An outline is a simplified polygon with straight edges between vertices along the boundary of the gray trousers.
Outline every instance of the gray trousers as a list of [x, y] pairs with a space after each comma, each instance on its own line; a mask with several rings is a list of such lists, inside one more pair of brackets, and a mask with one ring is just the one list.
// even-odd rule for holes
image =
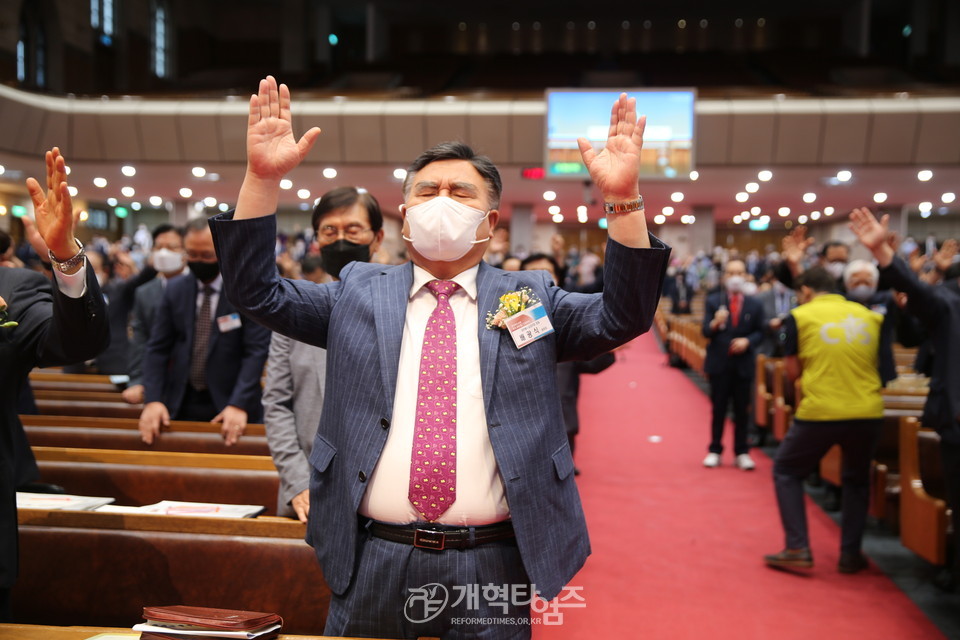
[[869, 503], [870, 464], [878, 443], [883, 421], [879, 419], [834, 421], [806, 421], [796, 419], [779, 448], [775, 459], [773, 471], [776, 494], [788, 549], [809, 548], [809, 541], [804, 499], [803, 480], [817, 468], [820, 460], [833, 445], [840, 445], [843, 452], [841, 522], [841, 541], [840, 548], [842, 552], [859, 552], [865, 527]]
[[[333, 636], [391, 638], [439, 637], [448, 640], [475, 638], [486, 640], [523, 640], [531, 637], [529, 582], [515, 540], [500, 541], [479, 545], [471, 549], [434, 551], [372, 537], [361, 529], [355, 574], [348, 589], [342, 596], [332, 595], [324, 634]], [[527, 604], [512, 604], [525, 599]]]

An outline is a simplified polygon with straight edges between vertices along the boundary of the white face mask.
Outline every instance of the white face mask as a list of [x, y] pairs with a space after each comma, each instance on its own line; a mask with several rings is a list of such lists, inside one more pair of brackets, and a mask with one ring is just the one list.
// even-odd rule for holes
[[153, 265], [156, 270], [162, 273], [169, 273], [182, 270], [184, 265], [184, 257], [182, 253], [174, 251], [164, 248], [153, 251]]
[[825, 267], [829, 274], [836, 279], [840, 279], [843, 275], [846, 268], [847, 264], [846, 262], [837, 261], [833, 261], [828, 263]]
[[476, 231], [489, 213], [463, 204], [445, 196], [439, 196], [406, 209], [406, 220], [409, 225], [410, 237], [402, 236], [405, 240], [410, 241], [416, 251], [429, 260], [447, 262], [455, 261], [467, 254], [473, 245], [489, 241], [489, 237], [476, 241]]
[[728, 276], [725, 281], [725, 287], [729, 293], [740, 293], [742, 290], [746, 279], [742, 276], [734, 275], [732, 276]]

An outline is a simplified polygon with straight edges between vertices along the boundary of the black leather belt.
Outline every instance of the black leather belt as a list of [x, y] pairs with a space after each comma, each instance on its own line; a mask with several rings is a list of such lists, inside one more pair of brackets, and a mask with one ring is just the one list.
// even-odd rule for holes
[[481, 544], [516, 538], [511, 521], [473, 527], [453, 527], [442, 525], [393, 525], [365, 519], [360, 524], [372, 535], [382, 539], [437, 551], [448, 549], [469, 549]]

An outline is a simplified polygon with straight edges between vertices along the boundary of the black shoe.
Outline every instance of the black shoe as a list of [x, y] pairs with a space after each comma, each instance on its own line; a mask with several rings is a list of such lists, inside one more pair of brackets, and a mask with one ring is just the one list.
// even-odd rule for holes
[[778, 553], [764, 556], [764, 560], [768, 566], [779, 568], [785, 568], [789, 569], [800, 568], [809, 568], [813, 567], [813, 562], [812, 555], [808, 547], [796, 550], [785, 549]]
[[577, 467], [574, 467], [574, 472], [573, 470], [574, 476], [579, 476], [581, 472], [580, 471]]
[[953, 571], [947, 568], [943, 568], [933, 577], [933, 583], [935, 587], [945, 592], [951, 593], [957, 590], [957, 586], [958, 581]]
[[866, 557], [861, 552], [841, 552], [840, 558], [838, 564], [838, 572], [846, 574], [852, 574], [857, 573], [868, 567], [869, 563]]

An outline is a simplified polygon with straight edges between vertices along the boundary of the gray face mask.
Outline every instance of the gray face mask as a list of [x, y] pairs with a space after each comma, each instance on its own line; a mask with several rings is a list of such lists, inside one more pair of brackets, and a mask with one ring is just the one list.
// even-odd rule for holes
[[848, 297], [851, 299], [864, 304], [876, 293], [876, 287], [869, 285], [857, 285], [848, 291]]

